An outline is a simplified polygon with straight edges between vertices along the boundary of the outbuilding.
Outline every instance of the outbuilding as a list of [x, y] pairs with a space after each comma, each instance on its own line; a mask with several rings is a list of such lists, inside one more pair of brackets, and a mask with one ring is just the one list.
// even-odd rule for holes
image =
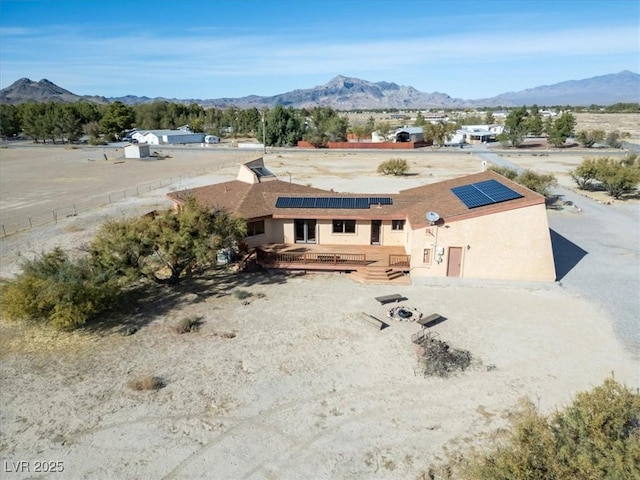
[[150, 156], [149, 144], [143, 144], [137, 143], [139, 144], [130, 144], [125, 146], [124, 149], [125, 154], [125, 158], [146, 158]]

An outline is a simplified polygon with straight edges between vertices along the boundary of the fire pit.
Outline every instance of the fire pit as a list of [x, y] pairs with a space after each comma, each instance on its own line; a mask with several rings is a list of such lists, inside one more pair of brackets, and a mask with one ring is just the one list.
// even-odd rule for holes
[[416, 321], [421, 320], [422, 314], [416, 310], [405, 306], [397, 306], [388, 311], [387, 316], [398, 321]]

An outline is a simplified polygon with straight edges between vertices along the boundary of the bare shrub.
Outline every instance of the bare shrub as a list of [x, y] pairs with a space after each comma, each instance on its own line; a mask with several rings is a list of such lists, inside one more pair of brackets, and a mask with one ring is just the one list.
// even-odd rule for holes
[[199, 328], [201, 324], [201, 318], [196, 316], [189, 316], [181, 319], [178, 323], [173, 326], [173, 332], [180, 334], [191, 333], [196, 332]]
[[149, 375], [143, 375], [130, 380], [127, 384], [131, 389], [138, 391], [159, 390], [165, 386], [164, 381], [160, 377]]

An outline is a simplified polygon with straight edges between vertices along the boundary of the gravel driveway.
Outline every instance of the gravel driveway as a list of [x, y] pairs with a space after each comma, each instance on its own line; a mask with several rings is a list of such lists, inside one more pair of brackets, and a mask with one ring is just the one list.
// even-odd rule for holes
[[[613, 316], [615, 332], [635, 358], [640, 358], [640, 206], [636, 204], [625, 204], [607, 205], [579, 195], [563, 187], [557, 187], [552, 191], [564, 200], [573, 202], [579, 209], [579, 213], [568, 214], [549, 210], [549, 218], [558, 280], [564, 288], [595, 301]], [[480, 156], [485, 160], [497, 165], [520, 169], [517, 165], [494, 153], [482, 152]]]

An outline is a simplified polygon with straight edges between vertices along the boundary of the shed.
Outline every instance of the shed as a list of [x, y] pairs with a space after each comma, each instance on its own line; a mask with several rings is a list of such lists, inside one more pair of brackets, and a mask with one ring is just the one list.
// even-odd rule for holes
[[405, 126], [396, 130], [395, 135], [396, 142], [420, 142], [424, 140], [424, 135], [422, 127], [409, 127]]
[[147, 144], [129, 144], [124, 147], [125, 158], [146, 158], [150, 156], [149, 145]]

